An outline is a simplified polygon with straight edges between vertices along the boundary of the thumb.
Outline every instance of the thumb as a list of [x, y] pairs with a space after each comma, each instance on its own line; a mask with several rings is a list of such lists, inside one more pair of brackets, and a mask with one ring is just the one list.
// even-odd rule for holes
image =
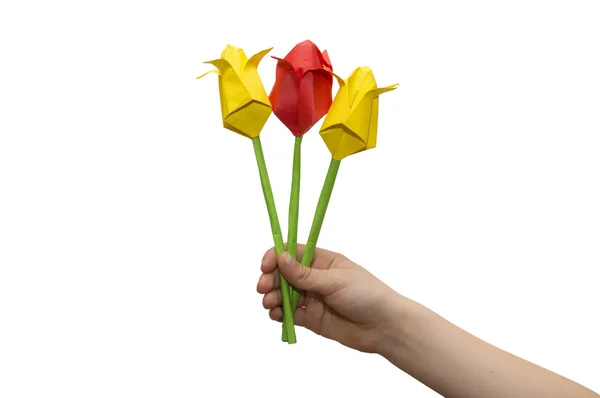
[[282, 252], [278, 258], [278, 267], [280, 272], [289, 283], [298, 289], [310, 291], [326, 296], [334, 293], [336, 289], [337, 283], [328, 270], [322, 270], [306, 267], [301, 264], [290, 256], [287, 252]]

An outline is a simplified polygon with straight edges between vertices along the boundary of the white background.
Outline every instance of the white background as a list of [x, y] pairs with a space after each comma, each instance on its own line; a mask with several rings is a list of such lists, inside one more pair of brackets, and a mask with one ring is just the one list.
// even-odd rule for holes
[[[482, 339], [600, 392], [599, 303], [600, 179], [600, 8], [597, 1], [407, 2], [291, 2], [277, 1], [105, 2], [2, 2], [0, 21], [0, 397], [181, 397], [253, 395], [288, 397], [373, 396], [435, 397], [434, 393], [377, 356], [355, 352], [300, 329], [296, 346], [280, 343], [280, 325], [270, 321], [255, 290], [262, 254], [273, 244], [250, 141], [221, 127], [216, 75], [194, 80], [229, 42], [251, 53], [273, 46], [272, 55], [283, 56], [298, 42], [308, 38], [329, 52], [335, 71], [346, 77], [357, 65], [371, 65], [380, 86], [400, 82], [399, 90], [381, 96], [378, 147], [343, 161], [321, 235], [320, 246], [345, 253], [403, 294], [422, 303]], [[284, 232], [286, 228], [293, 137], [273, 115], [261, 135]], [[330, 156], [317, 131], [319, 124], [305, 136], [299, 238], [305, 240]], [[273, 84], [275, 61], [267, 56], [259, 69], [268, 92]]]

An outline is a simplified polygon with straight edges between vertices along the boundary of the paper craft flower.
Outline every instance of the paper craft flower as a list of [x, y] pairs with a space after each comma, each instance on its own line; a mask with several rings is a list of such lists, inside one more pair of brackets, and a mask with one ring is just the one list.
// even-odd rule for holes
[[377, 135], [378, 113], [378, 98], [381, 94], [395, 89], [399, 84], [390, 85], [382, 88], [378, 88], [371, 68], [365, 66], [355, 69], [346, 81], [337, 76], [340, 88], [326, 117], [320, 130], [320, 134], [331, 153], [334, 159], [341, 160], [350, 155], [375, 147]]
[[258, 136], [272, 112], [271, 104], [257, 70], [259, 64], [262, 59], [272, 48], [261, 51], [248, 59], [243, 50], [228, 44], [220, 58], [205, 62], [218, 68], [205, 73], [197, 78], [198, 79], [212, 72], [219, 74], [219, 87], [223, 126], [228, 129], [249, 138], [253, 138]]
[[278, 61], [276, 69], [276, 80], [269, 97], [273, 108], [273, 112], [290, 131], [296, 136], [302, 136], [320, 119], [326, 114], [332, 104], [332, 85], [333, 79], [330, 73], [332, 67], [326, 51], [321, 52], [314, 43], [308, 40], [296, 45], [283, 59], [275, 57]]
[[[332, 88], [333, 78], [331, 74], [332, 67], [326, 51], [321, 52], [315, 44], [307, 40], [296, 45], [283, 59], [272, 57], [278, 60], [276, 70], [276, 79], [269, 97], [273, 108], [273, 112], [295, 137], [289, 210], [288, 227], [287, 251], [294, 258], [296, 257], [300, 183], [301, 143], [303, 135], [319, 120], [326, 114], [332, 103]], [[283, 329], [282, 340], [287, 341], [286, 329]]]
[[[208, 72], [198, 77], [200, 78], [211, 72], [219, 73], [219, 89], [223, 123], [224, 127], [251, 139], [253, 145], [266, 206], [268, 212], [271, 229], [277, 255], [283, 252], [285, 248], [266, 164], [261, 143], [260, 132], [272, 112], [270, 103], [257, 70], [258, 64], [271, 49], [264, 50], [254, 55], [248, 59], [242, 49], [228, 45], [219, 59], [205, 62], [214, 65], [218, 70]], [[283, 323], [286, 333], [286, 341], [291, 344], [296, 342], [289, 284], [280, 273], [280, 287], [283, 298]]]
[[[363, 66], [355, 69], [346, 81], [335, 75], [340, 87], [320, 130], [321, 135], [332, 155], [329, 168], [322, 188], [301, 263], [304, 267], [310, 267], [331, 195], [342, 159], [350, 155], [375, 147], [376, 143], [378, 116], [378, 98], [383, 92], [394, 90], [399, 84], [378, 88], [371, 68]], [[295, 312], [301, 293], [295, 288], [292, 292], [292, 307]]]

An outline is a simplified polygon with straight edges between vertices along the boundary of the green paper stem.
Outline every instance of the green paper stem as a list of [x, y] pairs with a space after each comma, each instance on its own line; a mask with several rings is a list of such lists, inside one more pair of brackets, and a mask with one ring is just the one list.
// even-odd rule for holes
[[[253, 144], [260, 176], [261, 183], [264, 196], [269, 216], [271, 228], [277, 257], [286, 250], [285, 249], [272, 191], [265, 161], [261, 143], [260, 136], [252, 138]], [[293, 314], [290, 297], [289, 286], [287, 281], [280, 273], [280, 287], [282, 295], [284, 317], [283, 322], [287, 335], [289, 344], [296, 344], [296, 338], [293, 319]]]
[[[297, 234], [298, 230], [299, 208], [300, 185], [301, 165], [301, 150], [302, 136], [296, 136], [294, 143], [293, 168], [292, 171], [292, 181], [289, 206], [288, 221], [288, 226], [287, 251], [295, 260], [297, 253]], [[287, 332], [285, 327], [283, 327], [282, 338], [283, 341], [287, 341]], [[290, 299], [291, 295], [292, 289], [290, 289]]]
[[295, 137], [293, 162], [292, 181], [289, 207], [288, 228], [287, 251], [295, 260], [296, 257], [298, 224], [299, 214], [300, 179], [301, 173], [301, 149], [302, 137]]
[[[330, 164], [318, 202], [310, 231], [308, 240], [306, 244], [302, 258], [301, 264], [306, 267], [310, 267], [316, 246], [330, 198], [332, 193], [335, 181], [337, 176], [341, 161], [332, 157]], [[293, 289], [292, 294], [292, 303], [293, 313], [296, 310], [300, 296], [300, 291], [296, 289]]]

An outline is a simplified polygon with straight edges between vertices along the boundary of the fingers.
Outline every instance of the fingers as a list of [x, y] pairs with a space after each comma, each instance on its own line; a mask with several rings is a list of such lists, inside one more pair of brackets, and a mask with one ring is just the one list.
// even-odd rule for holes
[[[281, 293], [281, 289], [276, 289], [271, 291], [264, 295], [263, 300], [263, 307], [266, 309], [272, 309], [277, 307], [281, 307], [283, 305]], [[298, 305], [300, 306], [304, 306], [307, 300], [305, 294], [303, 293], [300, 298]]]
[[266, 273], [261, 275], [257, 284], [257, 292], [261, 294], [266, 294], [274, 289], [279, 288], [280, 283], [279, 272], [280, 271], [276, 270], [270, 273]]
[[275, 249], [271, 248], [264, 254], [261, 265], [261, 271], [264, 273], [270, 273], [276, 270], [276, 266], [277, 266]]
[[324, 296], [331, 295], [343, 286], [337, 274], [331, 270], [327, 270], [304, 267], [290, 256], [288, 253], [284, 252], [278, 257], [278, 266], [281, 273], [290, 284], [299, 289], [311, 291]]
[[[294, 325], [303, 327], [305, 326], [306, 310], [303, 308], [298, 308], [294, 315]], [[282, 322], [283, 316], [283, 312], [281, 307], [276, 307], [269, 311], [269, 318], [275, 321]]]
[[[332, 251], [319, 248], [316, 248], [311, 262], [316, 269], [328, 269], [331, 265], [338, 254]], [[269, 273], [274, 271], [277, 267], [277, 256], [274, 248], [273, 247], [268, 250], [264, 254], [261, 266], [261, 271], [264, 273]], [[305, 245], [301, 244], [297, 244], [297, 258], [301, 261], [304, 252]]]
[[269, 312], [269, 316], [271, 320], [278, 321], [282, 321], [283, 315], [283, 311], [281, 307], [274, 307], [276, 308], [272, 308]]
[[276, 289], [264, 295], [263, 300], [263, 307], [266, 309], [272, 309], [278, 306], [282, 305], [281, 289]]

